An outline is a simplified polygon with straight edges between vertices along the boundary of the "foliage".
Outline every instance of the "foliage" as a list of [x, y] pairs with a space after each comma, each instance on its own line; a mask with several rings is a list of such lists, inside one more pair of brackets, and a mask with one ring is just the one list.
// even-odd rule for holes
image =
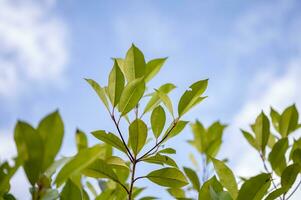
[[[144, 187], [139, 187], [137, 183], [139, 179], [145, 179], [166, 189], [168, 193], [176, 199], [222, 200], [265, 199], [289, 199], [301, 183], [296, 185], [301, 170], [301, 138], [293, 138], [293, 132], [300, 128], [297, 109], [294, 104], [280, 113], [272, 108], [269, 117], [262, 111], [257, 118], [255, 123], [251, 125], [251, 131], [241, 130], [247, 141], [258, 153], [262, 161], [264, 172], [248, 178], [242, 178], [241, 182], [228, 165], [227, 159], [220, 160], [216, 158], [221, 148], [225, 125], [217, 121], [212, 124], [207, 128], [199, 121], [190, 124], [194, 138], [187, 142], [196, 149], [198, 155], [189, 155], [195, 167], [181, 167], [177, 160], [171, 157], [177, 152], [174, 148], [167, 146], [166, 142], [181, 133], [189, 122], [182, 119], [188, 112], [207, 97], [203, 96], [209, 80], [201, 80], [194, 83], [184, 92], [178, 102], [176, 112], [174, 103], [168, 95], [175, 87], [172, 83], [167, 83], [147, 93], [149, 81], [156, 76], [165, 62], [166, 58], [154, 59], [146, 62], [143, 53], [133, 44], [126, 54], [125, 58], [113, 58], [113, 66], [108, 78], [108, 86], [101, 86], [95, 81], [91, 79], [85, 79], [95, 92], [105, 107], [116, 130], [96, 130], [91, 133], [100, 143], [90, 147], [86, 133], [77, 129], [75, 135], [77, 152], [73, 157], [56, 157], [61, 148], [64, 134], [64, 124], [58, 111], [49, 114], [35, 127], [24, 121], [18, 121], [15, 127], [14, 136], [18, 154], [12, 162], [4, 161], [0, 163], [0, 199], [15, 199], [11, 192], [10, 180], [19, 167], [23, 168], [31, 187], [32, 200], [78, 199], [83, 200], [94, 199], [98, 200], [107, 199], [139, 199], [143, 200], [158, 199], [154, 196], [142, 196]], [[147, 165], [155, 165], [159, 168], [142, 175], [137, 175], [137, 169]], [[98, 182], [97, 186], [89, 181]], [[197, 160], [202, 161], [200, 166]]]

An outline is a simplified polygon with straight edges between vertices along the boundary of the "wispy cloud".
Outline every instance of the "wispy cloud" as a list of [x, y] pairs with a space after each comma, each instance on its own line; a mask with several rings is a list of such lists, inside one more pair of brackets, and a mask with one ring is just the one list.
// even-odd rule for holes
[[68, 57], [68, 49], [67, 30], [66, 25], [62, 19], [53, 14], [52, 9], [55, 1], [40, 1], [28, 0], [22, 1], [0, 0], [0, 67], [1, 72], [0, 77], [0, 97], [14, 97], [20, 95], [27, 88], [35, 84], [48, 86], [57, 84], [58, 82], [62, 83], [65, 68]]

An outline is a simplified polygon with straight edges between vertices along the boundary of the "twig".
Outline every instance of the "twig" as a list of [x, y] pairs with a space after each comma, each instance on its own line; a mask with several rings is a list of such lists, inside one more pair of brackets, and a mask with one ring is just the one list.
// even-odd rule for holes
[[150, 154], [154, 149], [159, 148], [160, 144], [167, 138], [176, 125], [177, 123], [176, 119], [174, 122], [173, 120], [173, 125], [161, 140], [157, 143], [148, 151], [139, 158], [138, 157], [137, 162], [141, 161], [142, 159], [149, 155], [150, 155]]
[[134, 159], [134, 158], [132, 154], [131, 153], [131, 152], [126, 144], [126, 143], [123, 137], [119, 127], [118, 123], [117, 123], [115, 118], [114, 115], [111, 115], [111, 117], [116, 127], [120, 137], [123, 143], [123, 144], [125, 147], [127, 151], [127, 155], [132, 163]]

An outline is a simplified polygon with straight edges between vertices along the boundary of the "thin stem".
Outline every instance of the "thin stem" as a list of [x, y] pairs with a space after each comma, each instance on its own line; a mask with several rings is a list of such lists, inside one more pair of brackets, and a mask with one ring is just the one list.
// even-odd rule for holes
[[[266, 171], [268, 173], [272, 175], [272, 172], [269, 171], [265, 161], [264, 155], [261, 153], [260, 152], [260, 156], [263, 163], [264, 168]], [[273, 179], [273, 176], [271, 179], [274, 189], [277, 189], [277, 187]], [[282, 200], [284, 199], [282, 197], [278, 197]]]
[[176, 119], [174, 122], [173, 120], [173, 125], [161, 140], [157, 143], [148, 151], [139, 158], [138, 157], [137, 162], [141, 161], [142, 159], [151, 154], [151, 153], [154, 149], [159, 148], [160, 144], [167, 138], [176, 125], [177, 123]]
[[134, 182], [135, 182], [140, 179], [146, 178], [146, 176], [141, 176], [136, 178], [135, 177]]
[[300, 186], [301, 184], [301, 179], [295, 188], [289, 196], [288, 196], [286, 200], [290, 199]]
[[134, 159], [134, 158], [129, 149], [128, 146], [127, 146], [122, 134], [120, 130], [119, 125], [116, 120], [114, 116], [115, 115], [111, 115], [111, 117], [116, 127], [120, 137], [123, 143], [123, 144], [125, 147], [127, 151], [127, 155], [129, 158], [132, 163]]
[[132, 200], [133, 199], [132, 196], [134, 186], [135, 178], [136, 165], [137, 161], [136, 163], [136, 158], [134, 158], [132, 170], [131, 181], [130, 185], [129, 194], [128, 193], [129, 200]]

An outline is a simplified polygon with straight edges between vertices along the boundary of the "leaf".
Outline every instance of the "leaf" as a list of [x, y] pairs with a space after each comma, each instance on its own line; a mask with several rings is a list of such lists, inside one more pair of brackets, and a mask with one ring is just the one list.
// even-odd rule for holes
[[281, 184], [282, 188], [284, 188], [288, 191], [293, 185], [299, 173], [301, 168], [300, 169], [300, 164], [296, 163], [294, 163], [285, 168], [282, 173], [281, 178]]
[[182, 120], [178, 121], [174, 128], [170, 131], [170, 129], [171, 129], [173, 125], [170, 126], [165, 133], [164, 136], [167, 134], [169, 134], [166, 140], [171, 138], [179, 134], [179, 133], [183, 131], [183, 130], [186, 126], [188, 122], [189, 121], [180, 121]]
[[179, 188], [168, 188], [167, 190], [169, 194], [177, 199], [180, 199], [185, 198], [185, 194], [184, 190], [183, 190]]
[[236, 199], [238, 193], [238, 189], [234, 174], [233, 173], [230, 168], [221, 161], [217, 160], [218, 159], [211, 158], [212, 161], [216, 172], [219, 178], [221, 183], [229, 192], [233, 199]]
[[105, 88], [102, 88], [97, 82], [92, 79], [85, 79], [90, 85], [94, 90], [96, 92], [100, 99], [103, 103], [108, 111], [110, 112], [109, 105], [107, 100]]
[[43, 171], [47, 169], [51, 164], [54, 160], [57, 154], [61, 147], [63, 139], [64, 133], [64, 125], [60, 115], [58, 111], [56, 111], [52, 113], [43, 118], [39, 124], [37, 129], [43, 141], [44, 149], [43, 161], [43, 165], [42, 169]]
[[42, 137], [38, 133], [33, 127], [26, 123], [21, 121], [18, 121], [15, 128], [14, 135], [15, 142], [17, 147], [18, 155], [24, 162], [23, 167], [27, 177], [32, 186], [33, 185], [37, 182], [37, 181], [41, 172], [42, 172], [44, 150]]
[[176, 152], [176, 150], [172, 148], [165, 148], [167, 149], [163, 149], [158, 152], [158, 153], [165, 154], [175, 154]]
[[97, 192], [94, 187], [91, 183], [87, 181], [86, 183], [87, 187], [93, 195], [95, 198], [97, 196]]
[[119, 180], [116, 174], [112, 169], [104, 160], [98, 159], [96, 160], [82, 171], [82, 173], [86, 176], [96, 178], [107, 178], [111, 179], [116, 182], [119, 182]]
[[[153, 94], [152, 92], [151, 98], [145, 107], [144, 112], [143, 110], [143, 115], [151, 110], [155, 107], [160, 103], [160, 99], [158, 94], [156, 93], [158, 92], [154, 92]], [[163, 93], [167, 94], [173, 90], [176, 86], [170, 83], [166, 83], [168, 84], [165, 84], [161, 86], [160, 86], [158, 90], [162, 92]]]
[[212, 200], [211, 193], [210, 194], [210, 189], [212, 189], [216, 192], [222, 192], [223, 190], [223, 188], [219, 181], [217, 180], [215, 176], [213, 176], [213, 177], [205, 182], [202, 186], [199, 192], [198, 200]]
[[145, 89], [145, 83], [143, 78], [138, 78], [140, 79], [136, 79], [126, 85], [121, 95], [119, 103], [118, 108], [122, 115], [123, 116], [125, 115], [135, 107], [137, 107], [136, 106], [142, 97], [144, 93]]
[[265, 199], [266, 200], [274, 200], [276, 199], [283, 194], [287, 192], [285, 188], [279, 188], [275, 190], [268, 195]]
[[248, 132], [243, 130], [241, 130], [243, 134], [243, 135], [250, 145], [256, 149], [259, 150], [259, 146], [258, 148], [255, 138]]
[[79, 151], [83, 149], [86, 149], [88, 146], [88, 142], [86, 134], [82, 131], [78, 129], [76, 131], [76, 138], [77, 150]]
[[243, 183], [237, 197], [237, 200], [259, 200], [263, 198], [269, 188], [271, 183], [271, 179], [270, 174], [263, 173], [251, 178]]
[[118, 104], [124, 87], [125, 82], [123, 74], [118, 65], [118, 63], [115, 59], [114, 61], [114, 65], [110, 73], [108, 83], [108, 89], [109, 97], [114, 108], [117, 104]]
[[144, 56], [142, 52], [141, 52], [133, 43], [131, 47], [127, 52], [126, 57], [124, 63], [124, 69], [123, 71], [128, 82], [131, 82], [138, 78], [143, 77], [145, 73], [145, 65], [146, 67]]
[[157, 58], [159, 59], [154, 59], [150, 61], [146, 64], [145, 77], [145, 81], [148, 82], [158, 73], [165, 62], [167, 58]]
[[285, 155], [286, 151], [288, 148], [288, 140], [287, 138], [283, 138], [277, 141], [277, 142], [272, 149], [269, 155], [268, 159], [271, 165], [273, 170], [275, 171], [277, 175], [281, 175], [282, 172], [286, 166], [286, 160]]
[[152, 130], [154, 134], [155, 137], [158, 138], [162, 132], [166, 121], [166, 117], [164, 109], [163, 110], [162, 106], [157, 106], [153, 111], [151, 115], [151, 124]]
[[129, 168], [126, 164], [124, 160], [119, 157], [115, 156], [112, 156], [108, 158], [105, 161], [106, 163], [114, 168], [118, 168], [122, 169], [129, 170]]
[[64, 182], [70, 177], [79, 173], [84, 169], [90, 165], [97, 159], [98, 159], [104, 150], [101, 145], [95, 145], [95, 146], [85, 149], [76, 154], [73, 159], [72, 159], [65, 165], [63, 167], [58, 174], [55, 181], [56, 185], [59, 186]]
[[270, 126], [269, 121], [266, 115], [262, 112], [261, 113], [256, 119], [256, 121], [254, 125], [254, 130], [256, 137], [257, 144], [259, 147], [262, 153], [265, 154], [265, 149], [267, 145], [269, 139], [270, 131]]
[[207, 87], [208, 83], [208, 79], [204, 80], [202, 80], [195, 83], [190, 86], [190, 89], [185, 91], [180, 100], [178, 106], [178, 113], [179, 117], [184, 115], [185, 113], [203, 99], [201, 98], [200, 100], [200, 95], [202, 95], [205, 91]]
[[271, 107], [270, 116], [272, 120], [272, 123], [276, 131], [277, 130], [279, 133], [279, 124], [281, 119], [281, 115], [275, 110]]
[[41, 199], [42, 200], [57, 200], [59, 198], [59, 194], [58, 190], [54, 189], [47, 189], [43, 195]]
[[287, 136], [298, 128], [298, 112], [296, 107], [295, 104], [285, 109], [281, 116], [280, 122], [279, 124], [279, 128], [280, 134], [284, 137], [286, 137]]
[[129, 129], [129, 141], [132, 149], [135, 155], [137, 155], [143, 147], [146, 141], [147, 135], [147, 127], [145, 123], [141, 120], [140, 119], [136, 119], [130, 124]]
[[162, 165], [164, 164], [174, 167], [178, 167], [175, 161], [171, 158], [167, 156], [163, 155], [160, 155], [159, 153], [153, 156], [149, 157], [148, 157], [142, 160], [142, 161], [150, 163], [158, 164]]
[[188, 184], [188, 183], [185, 177], [181, 171], [176, 168], [164, 168], [162, 169], [156, 170], [149, 173], [146, 177], [151, 181], [161, 186], [176, 188], [179, 188], [184, 186]]
[[297, 148], [299, 149], [295, 149], [292, 154], [292, 159], [294, 163], [297, 163], [301, 165], [301, 149]]
[[201, 190], [200, 189], [200, 182], [196, 172], [192, 169], [187, 167], [185, 167], [183, 168], [186, 175], [189, 179], [192, 184], [194, 189], [197, 191]]
[[71, 158], [67, 157], [64, 157], [52, 163], [44, 173], [45, 176], [50, 179], [51, 177], [56, 171], [59, 167], [63, 165], [69, 161], [70, 161]]
[[82, 194], [82, 192], [80, 188], [78, 188], [78, 186], [69, 179], [65, 185], [60, 195], [60, 199], [63, 200], [70, 200], [68, 199], [77, 200], [81, 200], [83, 199]]
[[111, 145], [117, 149], [125, 153], [127, 152], [125, 147], [121, 140], [115, 135], [111, 133], [107, 133], [103, 130], [93, 131], [92, 134], [93, 136], [107, 144]]
[[167, 94], [164, 93], [158, 90], [156, 90], [156, 92], [160, 99], [166, 107], [173, 117], [174, 117], [172, 102], [171, 101]]

